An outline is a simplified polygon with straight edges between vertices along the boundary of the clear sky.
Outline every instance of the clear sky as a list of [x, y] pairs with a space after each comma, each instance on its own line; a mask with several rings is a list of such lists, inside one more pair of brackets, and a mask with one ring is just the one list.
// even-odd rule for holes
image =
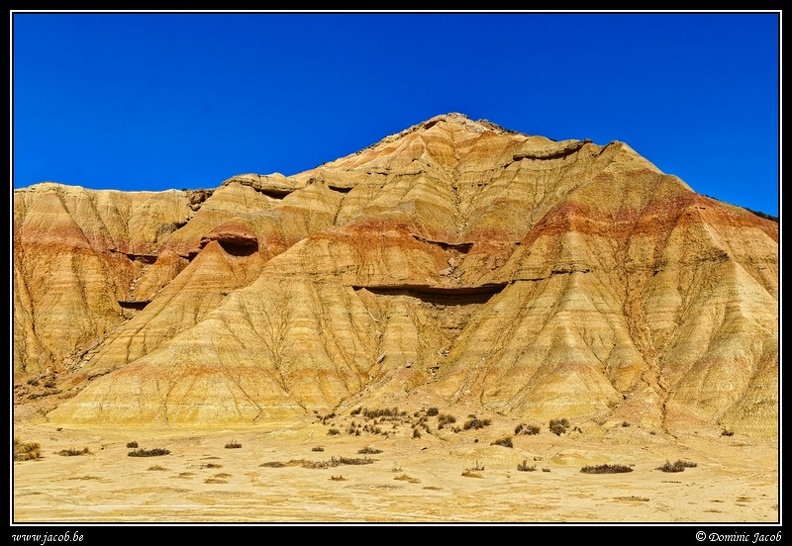
[[700, 193], [777, 217], [780, 197], [780, 12], [632, 13], [122, 13], [47, 13], [15, 11], [10, 16], [12, 36], [12, 171], [14, 189], [48, 180], [95, 189], [147, 190], [214, 188], [234, 174], [248, 173], [292, 175], [364, 148], [393, 133], [442, 113], [458, 112], [528, 134], [561, 140], [589, 138], [600, 145], [623, 140], [664, 172], [678, 176]]

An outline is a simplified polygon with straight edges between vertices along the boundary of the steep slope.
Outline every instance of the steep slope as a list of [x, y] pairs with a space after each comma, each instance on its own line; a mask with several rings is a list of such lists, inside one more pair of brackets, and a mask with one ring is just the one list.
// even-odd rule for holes
[[[48, 417], [58, 423], [158, 422], [173, 425], [249, 424], [293, 419], [361, 404], [420, 403], [432, 399], [530, 419], [573, 417], [603, 423], [617, 418], [671, 433], [702, 427], [725, 427], [764, 436], [778, 435], [778, 225], [745, 211], [699, 195], [679, 179], [664, 174], [622, 142], [599, 146], [587, 141], [552, 141], [451, 114], [431, 119], [356, 153], [291, 177], [248, 175], [234, 176], [196, 205], [182, 192], [168, 193], [179, 205], [156, 237], [136, 232], [141, 241], [122, 248], [153, 258], [138, 269], [99, 268], [88, 261], [52, 273], [116, 288], [90, 287], [90, 298], [104, 297], [106, 303], [49, 305], [67, 317], [74, 307], [97, 325], [63, 346], [50, 340], [48, 362], [62, 370], [57, 381], [69, 395]], [[46, 249], [46, 237], [27, 227], [41, 222], [35, 211], [47, 205], [36, 188], [15, 192], [15, 367], [21, 373], [41, 368], [39, 335], [57, 339], [57, 324], [38, 321], [47, 303], [30, 282], [32, 243]], [[92, 260], [105, 263], [119, 242], [93, 243]], [[66, 256], [79, 255], [79, 243], [65, 239]], [[85, 219], [73, 212], [64, 218], [84, 230]], [[106, 230], [99, 239], [116, 241], [126, 232]], [[48, 185], [49, 194], [77, 191]], [[81, 191], [89, 202], [102, 193]]]

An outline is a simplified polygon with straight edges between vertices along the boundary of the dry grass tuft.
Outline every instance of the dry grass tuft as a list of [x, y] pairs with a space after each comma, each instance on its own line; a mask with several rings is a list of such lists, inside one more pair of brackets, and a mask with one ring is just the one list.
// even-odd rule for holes
[[133, 457], [143, 457], [160, 456], [167, 455], [171, 453], [168, 449], [156, 448], [148, 450], [141, 448], [135, 450], [128, 453], [128, 456]]
[[15, 437], [13, 441], [13, 445], [14, 461], [20, 461], [35, 460], [41, 458], [41, 448], [38, 443], [28, 442], [22, 442], [19, 438]]
[[410, 483], [420, 483], [420, 480], [416, 479], [417, 478], [412, 477], [405, 473], [403, 473], [399, 475], [394, 477], [394, 480], [405, 481], [409, 482]]
[[59, 455], [64, 456], [77, 456], [89, 454], [91, 453], [88, 447], [84, 447], [86, 448], [80, 449], [74, 448], [64, 449], [58, 452]]
[[673, 463], [671, 463], [668, 461], [663, 465], [656, 469], [664, 472], [671, 473], [683, 472], [685, 468], [693, 468], [697, 466], [697, 463], [688, 461], [678, 460]]
[[517, 469], [519, 471], [526, 471], [531, 472], [536, 471], [536, 465], [528, 465], [527, 460], [523, 460], [523, 462], [518, 464]]

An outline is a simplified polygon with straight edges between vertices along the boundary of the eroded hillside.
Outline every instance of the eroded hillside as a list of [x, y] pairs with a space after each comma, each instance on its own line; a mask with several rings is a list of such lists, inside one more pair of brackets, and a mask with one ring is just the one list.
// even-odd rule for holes
[[361, 405], [459, 405], [526, 419], [549, 419], [560, 415], [599, 422], [626, 419], [647, 429], [671, 432], [703, 426], [772, 437], [778, 434], [778, 223], [698, 194], [678, 178], [664, 174], [622, 142], [600, 146], [586, 140], [552, 141], [450, 113], [421, 123], [364, 150], [291, 177], [249, 174], [232, 177], [213, 191], [138, 193], [90, 190], [47, 183], [14, 192], [14, 367], [16, 402], [46, 399], [47, 419], [54, 423], [250, 424], [301, 419], [316, 412], [343, 411]]

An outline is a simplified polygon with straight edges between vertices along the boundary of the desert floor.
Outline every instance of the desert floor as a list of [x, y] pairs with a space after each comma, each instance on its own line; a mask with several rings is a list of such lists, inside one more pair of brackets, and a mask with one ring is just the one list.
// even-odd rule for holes
[[[512, 448], [491, 444], [495, 435], [483, 429], [416, 437], [406, 433], [385, 438], [381, 435], [328, 435], [328, 427], [317, 422], [293, 428], [201, 431], [134, 428], [56, 428], [47, 423], [14, 423], [15, 438], [41, 444], [41, 459], [13, 463], [13, 523], [249, 522], [264, 523], [292, 522], [533, 523], [604, 522], [616, 523], [715, 522], [779, 523], [779, 452], [777, 443], [737, 435], [676, 438], [653, 436], [637, 429], [617, 426], [574, 436], [557, 436], [545, 429], [539, 434], [514, 436]], [[585, 474], [581, 467], [601, 464], [629, 466], [633, 471], [619, 474]], [[131, 440], [144, 449], [166, 448], [171, 454], [151, 457], [129, 457]], [[693, 461], [697, 466], [673, 473], [658, 470], [666, 461]], [[89, 448], [90, 453], [77, 456], [59, 455], [60, 450]], [[341, 458], [372, 461], [368, 464], [331, 464]], [[536, 468], [532, 471], [518, 471], [520, 463]], [[326, 468], [311, 468], [309, 463], [329, 463]]]

